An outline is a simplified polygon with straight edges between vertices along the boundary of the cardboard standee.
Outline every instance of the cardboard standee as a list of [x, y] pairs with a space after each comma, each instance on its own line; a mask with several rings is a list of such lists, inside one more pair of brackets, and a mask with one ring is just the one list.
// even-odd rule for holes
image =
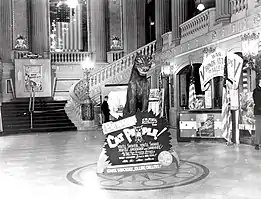
[[101, 155], [100, 155], [97, 167], [97, 173], [104, 173], [109, 174], [127, 172], [138, 172], [142, 171], [163, 169], [169, 167], [177, 170], [179, 163], [179, 158], [175, 151], [170, 152], [171, 148], [171, 136], [168, 130], [167, 121], [163, 118], [155, 115], [151, 112], [138, 112], [134, 115], [129, 117], [120, 119], [116, 121], [103, 124], [103, 131], [106, 136], [105, 141]]

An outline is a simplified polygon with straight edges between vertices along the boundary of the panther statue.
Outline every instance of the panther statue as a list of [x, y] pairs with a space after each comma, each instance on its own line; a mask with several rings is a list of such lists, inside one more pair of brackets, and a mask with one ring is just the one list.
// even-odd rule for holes
[[123, 112], [123, 116], [129, 115], [133, 115], [137, 112], [138, 108], [141, 111], [148, 111], [149, 95], [150, 86], [146, 76], [152, 64], [152, 57], [150, 56], [143, 55], [139, 53], [138, 52], [134, 60], [134, 64], [132, 70], [128, 85], [126, 103]]

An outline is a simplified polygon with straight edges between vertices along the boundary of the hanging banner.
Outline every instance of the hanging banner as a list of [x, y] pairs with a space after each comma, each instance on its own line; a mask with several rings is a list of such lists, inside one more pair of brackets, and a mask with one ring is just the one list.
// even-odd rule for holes
[[233, 53], [229, 52], [227, 54], [227, 61], [228, 77], [233, 83], [233, 89], [237, 89], [238, 87], [240, 78], [243, 65], [243, 59], [237, 55]]
[[215, 77], [219, 76], [223, 76], [224, 72], [225, 58], [226, 54], [225, 52], [218, 49], [213, 53], [210, 54], [204, 59], [199, 71], [201, 86], [202, 91], [203, 91], [207, 90], [208, 86], [208, 82]]

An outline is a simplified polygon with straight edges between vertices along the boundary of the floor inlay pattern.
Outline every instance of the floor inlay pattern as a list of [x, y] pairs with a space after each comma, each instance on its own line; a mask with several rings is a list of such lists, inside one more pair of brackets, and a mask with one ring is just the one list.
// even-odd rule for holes
[[78, 185], [86, 186], [87, 182], [89, 187], [90, 178], [92, 183], [98, 183], [101, 189], [112, 190], [127, 191], [150, 190], [168, 188], [187, 185], [198, 181], [205, 178], [209, 174], [209, 170], [204, 166], [200, 164], [188, 161], [182, 160], [180, 163], [180, 168], [177, 170], [170, 168], [162, 170], [148, 172], [148, 171], [145, 172], [131, 173], [107, 175], [102, 174], [100, 175], [96, 175], [96, 164], [89, 164], [85, 166], [76, 169], [68, 173], [67, 178], [70, 181]]

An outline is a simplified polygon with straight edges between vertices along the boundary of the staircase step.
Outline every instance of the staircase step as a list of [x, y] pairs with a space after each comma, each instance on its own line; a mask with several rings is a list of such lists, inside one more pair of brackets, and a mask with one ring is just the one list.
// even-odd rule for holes
[[42, 99], [36, 99], [35, 106], [35, 110], [33, 114], [33, 129], [30, 128], [30, 112], [28, 111], [29, 105], [29, 99], [15, 100], [11, 102], [3, 103], [2, 107], [2, 111], [3, 125], [4, 135], [11, 134], [37, 132], [48, 132], [65, 131], [76, 130], [76, 128], [72, 122], [69, 119], [64, 109], [66, 101], [55, 101], [51, 99], [46, 99], [40, 98]]
[[[33, 128], [46, 128], [46, 129], [59, 127], [68, 126], [74, 127], [75, 126], [71, 123], [72, 124], [66, 123], [54, 123], [50, 124], [50, 122], [48, 125], [41, 123], [43, 124], [35, 123], [33, 124]], [[30, 128], [30, 124], [28, 123], [26, 124], [11, 124], [3, 127], [6, 128], [7, 128], [11, 130], [17, 130]]]
[[[62, 109], [63, 110], [59, 109], [61, 110], [54, 110], [40, 111], [36, 111], [32, 114], [36, 117], [41, 116], [41, 117], [52, 116], [56, 117], [58, 116], [65, 115], [67, 116], [64, 110]], [[9, 113], [4, 113], [6, 112], [2, 113], [3, 118], [4, 117], [19, 117], [29, 115], [31, 114], [28, 111], [24, 112], [14, 112], [10, 111]]]
[[46, 128], [44, 127], [38, 128], [29, 129], [31, 128], [12, 129], [4, 130], [4, 133], [3, 131], [2, 135], [19, 134], [24, 133], [22, 134], [27, 133], [39, 133], [50, 132], [54, 132], [71, 131], [76, 131], [77, 129], [76, 127], [72, 126], [65, 126], [61, 127], [52, 127]]

